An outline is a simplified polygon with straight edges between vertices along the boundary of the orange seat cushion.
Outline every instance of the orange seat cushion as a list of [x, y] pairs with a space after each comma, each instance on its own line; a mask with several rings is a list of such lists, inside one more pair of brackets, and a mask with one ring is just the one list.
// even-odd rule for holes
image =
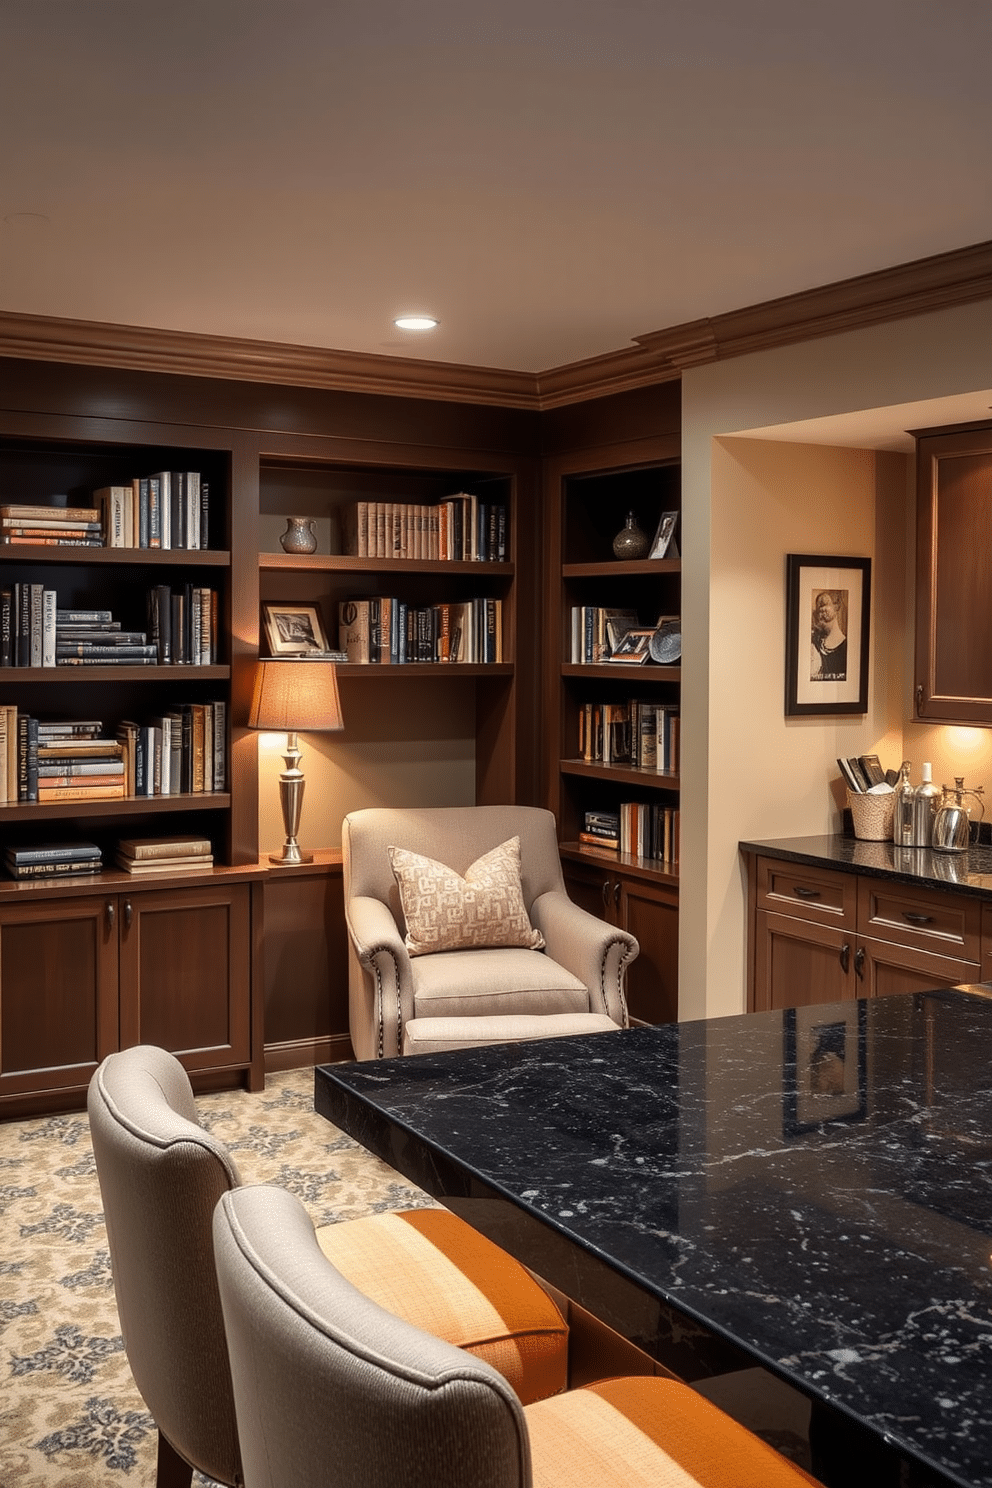
[[806, 1488], [817, 1481], [687, 1386], [671, 1380], [648, 1376], [606, 1380], [527, 1407], [526, 1415], [532, 1451], [533, 1488], [558, 1488], [565, 1482], [572, 1488]]
[[487, 1361], [505, 1376], [524, 1404], [545, 1399], [567, 1388], [568, 1327], [556, 1305], [523, 1266], [448, 1210], [431, 1208], [379, 1214], [318, 1229], [317, 1238], [322, 1252], [354, 1286], [390, 1313]]

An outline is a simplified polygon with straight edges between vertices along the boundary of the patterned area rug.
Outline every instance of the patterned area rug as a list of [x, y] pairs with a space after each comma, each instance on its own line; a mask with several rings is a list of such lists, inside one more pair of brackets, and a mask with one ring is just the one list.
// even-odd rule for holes
[[[0, 1488], [81, 1488], [118, 1483], [142, 1488], [155, 1482], [156, 1431], [130, 1376], [119, 1332], [98, 1183], [84, 1112], [0, 1126]], [[434, 1202], [313, 1112], [313, 1073], [310, 1069], [268, 1076], [264, 1093], [226, 1092], [198, 1098], [202, 1123], [233, 1151], [244, 1182], [276, 1182], [297, 1194], [318, 1225], [399, 1207], [421, 1207]]]
[[[119, 1330], [99, 1190], [84, 1112], [0, 1125], [0, 1488], [113, 1488], [113, 1484], [153, 1488], [158, 1435], [129, 1374]], [[313, 1112], [313, 1070], [269, 1075], [264, 1093], [226, 1092], [197, 1098], [203, 1124], [233, 1151], [244, 1182], [276, 1182], [298, 1195], [318, 1225], [396, 1208], [430, 1206], [434, 1201]], [[808, 1468], [807, 1403], [759, 1369], [700, 1386], [724, 1409]], [[209, 1481], [197, 1474], [193, 1485], [210, 1488]]]

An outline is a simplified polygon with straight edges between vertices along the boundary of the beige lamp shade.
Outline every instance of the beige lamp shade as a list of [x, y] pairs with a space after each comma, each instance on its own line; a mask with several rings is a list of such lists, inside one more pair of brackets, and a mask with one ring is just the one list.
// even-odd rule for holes
[[288, 732], [334, 731], [343, 727], [335, 664], [323, 660], [288, 659], [261, 659], [257, 665], [249, 723], [250, 728], [264, 731]]

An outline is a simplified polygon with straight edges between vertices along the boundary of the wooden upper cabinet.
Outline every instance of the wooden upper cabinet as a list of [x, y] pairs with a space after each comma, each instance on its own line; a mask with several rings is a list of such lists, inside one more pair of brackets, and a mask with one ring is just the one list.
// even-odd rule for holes
[[992, 610], [992, 427], [972, 428], [938, 434], [917, 433], [917, 562], [915, 708], [917, 718], [970, 725], [992, 723], [992, 651], [987, 640], [987, 622]]

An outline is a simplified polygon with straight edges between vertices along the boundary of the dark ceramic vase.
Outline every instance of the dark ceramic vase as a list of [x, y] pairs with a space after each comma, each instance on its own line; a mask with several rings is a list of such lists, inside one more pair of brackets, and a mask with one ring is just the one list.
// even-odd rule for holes
[[648, 536], [639, 526], [634, 511], [627, 514], [624, 528], [614, 537], [612, 546], [615, 557], [622, 560], [634, 560], [644, 558], [648, 551], [650, 540]]

